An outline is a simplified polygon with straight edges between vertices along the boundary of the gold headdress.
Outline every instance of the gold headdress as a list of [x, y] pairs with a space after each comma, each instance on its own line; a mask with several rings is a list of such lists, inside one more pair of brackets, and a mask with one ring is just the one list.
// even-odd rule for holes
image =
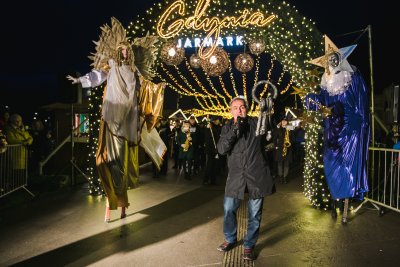
[[121, 48], [125, 48], [128, 50], [126, 64], [130, 65], [133, 71], [137, 68], [139, 71], [145, 78], [150, 80], [154, 75], [151, 69], [155, 62], [157, 49], [154, 45], [158, 40], [156, 36], [150, 36], [148, 35], [142, 38], [137, 38], [131, 43], [126, 35], [126, 30], [118, 20], [113, 16], [111, 19], [111, 27], [106, 24], [101, 27], [101, 34], [98, 41], [94, 41], [96, 48], [96, 52], [93, 53], [88, 57], [93, 61], [91, 65], [95, 70], [104, 70], [108, 68], [108, 59], [114, 59], [119, 64], [121, 64], [120, 51]]
[[132, 48], [134, 53], [135, 60], [135, 64], [140, 73], [147, 79], [150, 80], [155, 76], [152, 69], [154, 64], [156, 60], [158, 50], [155, 46], [158, 40], [158, 37], [147, 34], [145, 37], [135, 38], [133, 44]]

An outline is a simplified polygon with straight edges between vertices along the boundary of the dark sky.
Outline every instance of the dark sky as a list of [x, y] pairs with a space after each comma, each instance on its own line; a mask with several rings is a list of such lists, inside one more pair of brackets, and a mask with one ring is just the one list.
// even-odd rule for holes
[[[76, 72], [87, 73], [90, 69], [90, 62], [87, 56], [95, 49], [92, 40], [97, 40], [100, 31], [99, 27], [106, 23], [110, 23], [110, 18], [114, 16], [127, 26], [138, 14], [143, 14], [156, 0], [125, 0], [121, 1], [87, 0], [68, 0], [52, 1], [16, 1], [8, 2], [0, 17], [2, 28], [2, 39], [1, 43], [3, 60], [0, 75], [0, 105], [10, 104], [14, 112], [27, 107], [20, 103], [24, 98], [30, 103], [29, 107], [35, 107], [62, 99], [63, 93], [61, 89], [66, 74]], [[287, 1], [296, 7], [300, 13], [316, 22], [317, 27], [323, 34], [327, 34], [340, 48], [352, 44], [359, 35], [355, 34], [344, 37], [342, 34], [363, 29], [372, 24], [372, 40], [375, 93], [393, 83], [399, 84], [399, 61], [398, 44], [394, 42], [394, 37], [399, 31], [400, 21], [393, 1], [340, 0], [336, 1], [306, 0], [293, 0]], [[369, 64], [368, 39], [365, 33], [358, 41], [358, 47], [348, 59], [350, 63], [356, 65], [364, 75], [365, 79], [369, 81]]]

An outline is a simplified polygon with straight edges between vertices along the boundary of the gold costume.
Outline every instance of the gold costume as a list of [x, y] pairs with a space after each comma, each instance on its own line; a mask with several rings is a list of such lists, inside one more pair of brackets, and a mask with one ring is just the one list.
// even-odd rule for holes
[[[97, 51], [91, 57], [94, 69], [89, 73], [79, 78], [83, 87], [95, 87], [107, 80], [107, 84], [103, 95], [102, 116], [100, 128], [96, 161], [99, 177], [107, 196], [110, 209], [129, 206], [127, 190], [138, 186], [139, 169], [138, 146], [141, 145], [159, 169], [162, 162], [162, 158], [166, 150], [165, 145], [154, 128], [155, 123], [163, 108], [164, 83], [156, 84], [150, 81], [152, 77], [151, 67], [154, 61], [154, 45], [157, 40], [155, 36], [148, 36], [141, 38], [135, 39], [132, 45], [127, 40], [125, 31], [117, 19], [112, 18], [112, 26], [105, 25], [102, 29], [102, 34], [99, 41], [95, 42]], [[121, 48], [126, 54], [125, 58], [121, 56]]]

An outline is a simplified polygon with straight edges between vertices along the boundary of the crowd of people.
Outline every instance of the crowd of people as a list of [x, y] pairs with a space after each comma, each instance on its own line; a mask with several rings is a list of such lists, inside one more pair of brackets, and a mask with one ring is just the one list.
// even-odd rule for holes
[[30, 125], [26, 125], [21, 115], [17, 113], [11, 113], [7, 110], [4, 110], [0, 117], [0, 153], [5, 153], [8, 147], [8, 146], [13, 148], [13, 152], [11, 165], [13, 170], [20, 173], [25, 172], [32, 176], [37, 175], [40, 161], [44, 160], [52, 150], [54, 147], [54, 139], [51, 128], [46, 125], [41, 118], [35, 118]]
[[[186, 179], [191, 180], [195, 175], [200, 175], [204, 185], [217, 185], [217, 179], [224, 179], [226, 172], [226, 156], [218, 153], [217, 145], [220, 138], [222, 127], [231, 120], [218, 116], [211, 116], [199, 121], [194, 116], [190, 116], [187, 120], [180, 118], [160, 118], [156, 127], [167, 148], [162, 165], [159, 171], [153, 163], [153, 177], [158, 178], [162, 175], [166, 175], [168, 168], [168, 162], [170, 158], [173, 164], [171, 168], [174, 169]], [[279, 122], [273, 127], [272, 137], [264, 152], [264, 155], [270, 168], [272, 177], [282, 183], [288, 183], [288, 178], [290, 171], [290, 165], [293, 157], [301, 159], [300, 162], [304, 159], [305, 132], [304, 125], [300, 124], [296, 127], [289, 125], [289, 119], [281, 115], [278, 118]], [[222, 180], [218, 182], [222, 184]]]
[[[101, 110], [100, 128], [96, 158], [97, 171], [107, 199], [106, 203], [105, 222], [111, 222], [110, 210], [121, 208], [121, 219], [126, 217], [126, 209], [130, 206], [127, 190], [139, 185], [139, 145], [153, 161], [153, 177], [157, 178], [168, 173], [168, 162], [171, 157], [174, 162], [173, 168], [188, 181], [200, 176], [204, 185], [225, 184], [223, 203], [224, 215], [223, 227], [224, 241], [217, 249], [222, 252], [228, 251], [237, 245], [237, 211], [242, 201], [247, 199], [248, 215], [247, 231], [243, 241], [244, 250], [243, 260], [255, 260], [254, 248], [258, 239], [265, 197], [274, 193], [276, 181], [287, 184], [294, 153], [298, 159], [304, 159], [305, 132], [302, 124], [293, 127], [286, 116], [275, 115], [267, 131], [259, 135], [257, 118], [246, 115], [249, 109], [246, 96], [235, 96], [230, 103], [230, 119], [212, 116], [200, 122], [192, 115], [186, 120], [176, 119], [171, 122], [159, 116], [162, 112], [165, 83], [152, 83], [153, 74], [150, 70], [155, 59], [157, 36], [147, 36], [130, 41], [122, 25], [116, 18], [112, 18], [111, 27], [103, 27], [95, 52], [91, 55], [93, 70], [80, 77], [66, 76], [68, 80], [85, 88], [93, 88], [106, 83]], [[336, 201], [356, 197], [361, 199], [368, 190], [366, 171], [366, 163], [369, 140], [369, 118], [366, 86], [359, 71], [345, 60], [355, 47], [339, 49], [326, 37], [326, 55], [309, 62], [326, 69], [320, 84], [322, 90], [317, 94], [308, 94], [305, 101], [309, 110], [319, 110], [323, 106], [331, 107], [332, 113], [324, 119], [324, 169], [336, 216]], [[10, 116], [6, 114], [0, 119], [0, 152], [8, 145], [21, 145], [16, 159], [12, 163], [14, 173], [26, 172], [28, 159], [31, 173], [36, 173], [38, 164], [50, 151], [51, 134], [47, 132], [42, 121], [38, 119], [34, 120], [31, 127], [25, 127], [22, 116], [16, 113]], [[341, 222], [346, 223], [347, 218], [345, 213]]]
[[198, 122], [193, 115], [188, 120], [175, 118], [168, 120], [162, 117], [156, 127], [160, 135], [167, 147], [163, 162], [159, 172], [153, 163], [153, 177], [158, 178], [159, 174], [166, 175], [168, 167], [168, 158], [174, 162], [172, 169], [183, 175], [186, 180], [191, 180], [193, 176], [198, 175], [202, 169], [203, 181], [203, 185], [216, 185], [216, 179], [221, 172], [221, 166], [219, 159], [223, 156], [218, 155], [216, 144], [219, 138], [221, 126], [221, 118], [214, 116], [205, 121]]

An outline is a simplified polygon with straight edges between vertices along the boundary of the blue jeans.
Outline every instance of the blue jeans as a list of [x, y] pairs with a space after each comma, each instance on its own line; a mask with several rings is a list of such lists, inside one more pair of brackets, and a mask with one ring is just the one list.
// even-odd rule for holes
[[[255, 245], [258, 239], [262, 213], [263, 203], [264, 198], [260, 198], [256, 199], [248, 199], [248, 220], [247, 231], [246, 235], [244, 239], [244, 248], [253, 248]], [[228, 197], [224, 197], [224, 222], [223, 229], [226, 241], [230, 243], [235, 243], [237, 240], [237, 219], [236, 214], [241, 202], [240, 199]]]

